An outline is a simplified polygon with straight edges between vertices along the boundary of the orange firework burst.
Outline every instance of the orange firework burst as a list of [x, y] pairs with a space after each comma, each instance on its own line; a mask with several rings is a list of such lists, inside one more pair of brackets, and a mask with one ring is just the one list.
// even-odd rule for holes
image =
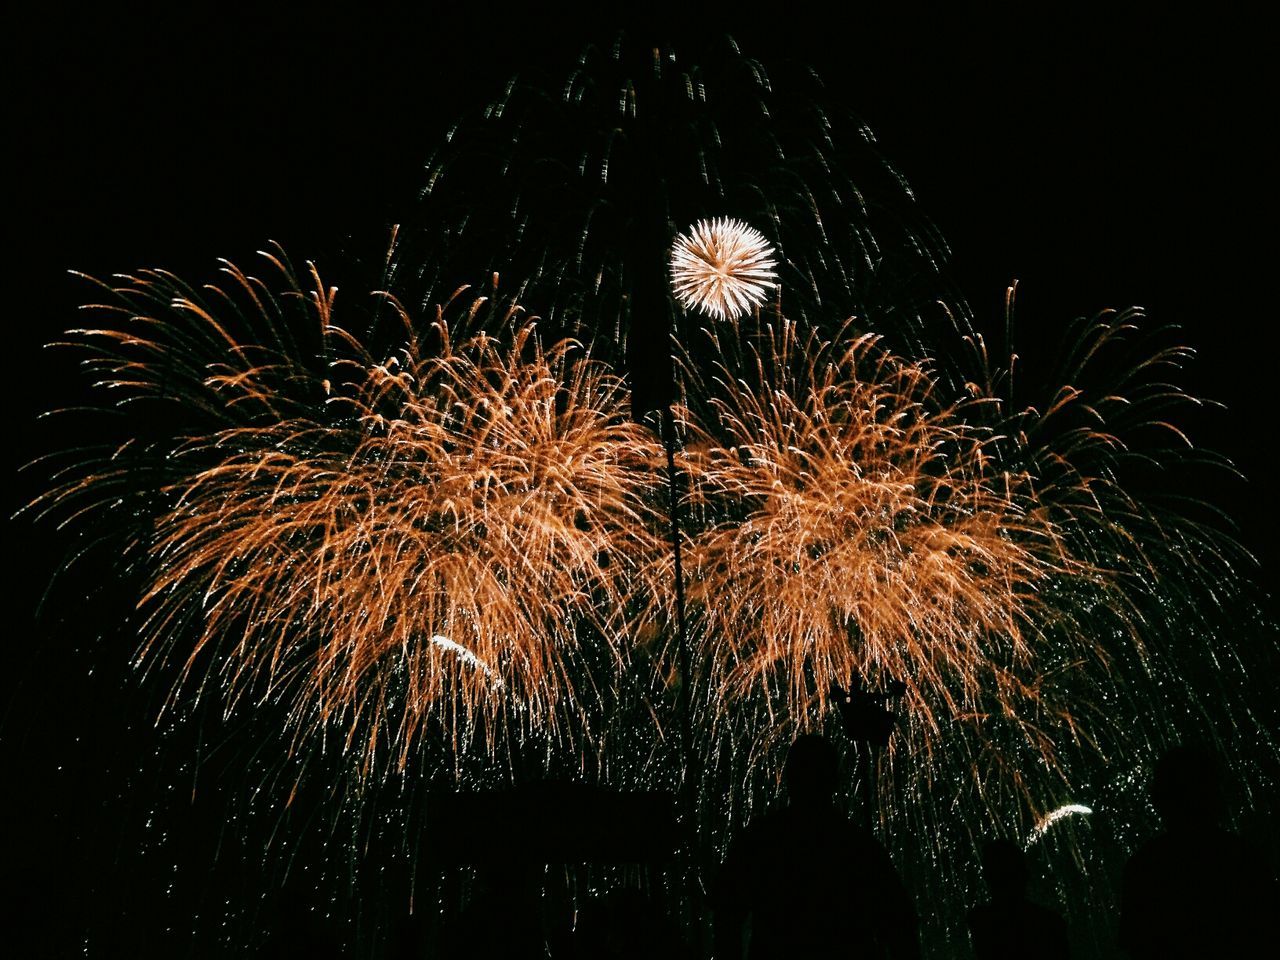
[[[831, 693], [858, 676], [874, 689], [892, 680], [903, 684], [899, 731], [878, 763], [892, 773], [880, 781], [879, 815], [889, 830], [928, 831], [940, 848], [967, 850], [985, 817], [1042, 817], [1108, 759], [1149, 749], [1165, 735], [1167, 704], [1206, 706], [1180, 665], [1189, 661], [1186, 638], [1211, 635], [1215, 607], [1200, 600], [1230, 583], [1239, 549], [1219, 527], [1196, 520], [1186, 502], [1136, 497], [1125, 480], [1137, 467], [1208, 463], [1167, 419], [1169, 406], [1195, 402], [1167, 379], [1187, 352], [1140, 334], [1133, 313], [1100, 316], [1069, 341], [1068, 366], [1045, 398], [1013, 395], [1009, 370], [993, 366], [976, 339], [980, 374], [956, 400], [929, 366], [891, 355], [874, 336], [846, 335], [831, 342], [777, 315], [702, 329], [682, 362], [692, 531], [688, 541], [688, 593], [694, 623], [695, 728], [708, 768], [701, 795], [717, 804], [706, 815], [738, 817], [775, 790], [778, 764], [795, 732], [829, 724]], [[938, 791], [978, 814], [948, 825], [935, 812]], [[1156, 445], [1171, 435], [1184, 445], [1178, 451]], [[724, 809], [726, 795], [747, 810]]]
[[691, 596], [700, 618], [709, 702], [729, 708], [734, 702], [755, 701], [791, 730], [820, 722], [832, 684], [847, 684], [852, 674], [903, 682], [909, 751], [931, 757], [944, 741], [961, 738], [956, 722], [985, 742], [982, 726], [991, 712], [1013, 719], [1041, 757], [1052, 762], [1056, 742], [1037, 728], [1050, 716], [1070, 724], [1070, 711], [1043, 695], [1044, 650], [1071, 611], [1044, 599], [1047, 587], [1061, 578], [1090, 576], [1091, 567], [1073, 557], [1036, 496], [1030, 475], [1009, 470], [992, 456], [995, 435], [966, 421], [964, 406], [943, 401], [929, 369], [885, 353], [869, 335], [830, 344], [780, 318], [777, 326], [747, 339], [758, 345], [744, 359], [736, 347], [745, 330], [711, 335], [715, 374], [697, 381], [707, 411], [692, 424], [688, 463], [694, 482], [693, 500], [708, 524], [691, 542]]
[[[104, 524], [125, 522], [125, 554], [143, 573], [140, 662], [189, 677], [228, 711], [237, 703], [283, 710], [296, 745], [342, 740], [360, 789], [419, 758], [425, 772], [484, 778], [495, 761], [514, 769], [523, 735], [535, 732], [546, 770], [593, 771], [615, 785], [668, 786], [693, 765], [706, 826], [714, 839], [775, 790], [780, 759], [794, 732], [828, 724], [830, 688], [851, 676], [903, 682], [902, 724], [884, 759], [880, 816], [963, 854], [982, 817], [1047, 813], [1106, 756], [1160, 742], [1168, 716], [1134, 724], [1157, 704], [1202, 703], [1179, 675], [1178, 630], [1200, 631], [1196, 585], [1229, 582], [1230, 538], [1130, 494], [1125, 463], [1152, 455], [1142, 436], [1173, 435], [1156, 413], [1187, 398], [1165, 384], [1182, 351], [1129, 342], [1129, 316], [1093, 325], [1066, 355], [1072, 364], [1047, 398], [1019, 398], [984, 355], [962, 401], [953, 398], [930, 367], [894, 356], [868, 335], [828, 341], [778, 315], [720, 324], [692, 341], [683, 368], [683, 468], [690, 480], [687, 548], [692, 670], [674, 671], [658, 637], [673, 575], [661, 520], [663, 456], [649, 431], [629, 421], [625, 384], [571, 341], [544, 347], [527, 319], [484, 298], [441, 309], [425, 324], [383, 293], [353, 332], [336, 321], [334, 292], [313, 271], [304, 285], [278, 253], [278, 280], [265, 283], [227, 265], [228, 283], [195, 291], [168, 274], [146, 273], [115, 286], [112, 321], [74, 338], [105, 396], [117, 397], [123, 439], [88, 457], [79, 449], [41, 504], [108, 542]], [[687, 692], [694, 754], [679, 754], [664, 727]], [[974, 816], [948, 827], [935, 810], [940, 784]], [[1115, 351], [1123, 373], [1093, 367]]]
[[[512, 311], [499, 318], [507, 333], [502, 342], [475, 328], [483, 297], [452, 323], [441, 313], [423, 328], [391, 297], [381, 299], [395, 346], [378, 353], [334, 322], [335, 293], [313, 272], [311, 289], [300, 288], [283, 258], [272, 258], [288, 283], [283, 294], [227, 265], [232, 286], [196, 293], [159, 274], [128, 279], [116, 292], [127, 304], [128, 326], [81, 332], [94, 346], [103, 384], [130, 399], [160, 395], [178, 374], [190, 380], [172, 399], [225, 422], [178, 438], [166, 458], [159, 508], [147, 538], [149, 580], [143, 599], [142, 658], [166, 657], [219, 674], [229, 702], [247, 694], [284, 702], [295, 731], [339, 728], [368, 771], [377, 751], [388, 747], [402, 766], [430, 721], [440, 721], [447, 736], [477, 730], [491, 737], [494, 721], [561, 730], [561, 717], [592, 695], [583, 671], [572, 666], [585, 632], [613, 659], [624, 656], [618, 641], [626, 591], [655, 547], [646, 493], [658, 452], [647, 431], [628, 420], [624, 384], [570, 341], [544, 348], [530, 323]], [[54, 505], [69, 506], [86, 493], [102, 508], [129, 449], [115, 450], [51, 494]], [[236, 303], [260, 335], [252, 341], [216, 312]], [[295, 408], [291, 399], [309, 396], [321, 402]], [[308, 363], [307, 338], [320, 354]]]

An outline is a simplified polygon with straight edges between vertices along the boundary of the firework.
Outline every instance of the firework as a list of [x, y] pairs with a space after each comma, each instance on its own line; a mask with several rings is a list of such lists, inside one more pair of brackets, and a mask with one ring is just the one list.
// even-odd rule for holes
[[[518, 283], [520, 301], [537, 306], [546, 328], [590, 342], [596, 356], [618, 364], [627, 355], [634, 371], [667, 345], [664, 312], [653, 307], [668, 296], [670, 246], [684, 226], [729, 211], [768, 238], [789, 314], [833, 334], [850, 315], [914, 355], [939, 355], [956, 345], [956, 323], [967, 329], [964, 307], [942, 270], [947, 246], [920, 210], [904, 178], [885, 158], [869, 129], [803, 64], [766, 67], [727, 38], [707, 45], [696, 62], [675, 49], [621, 38], [589, 48], [551, 85], [514, 77], [482, 113], [462, 118], [429, 158], [419, 204], [407, 210], [392, 269], [407, 301], [433, 302], [464, 282], [495, 272]], [[940, 299], [953, 304], [953, 317], [937, 307]]]
[[[140, 662], [161, 659], [220, 678], [228, 706], [244, 696], [282, 702], [300, 736], [336, 729], [369, 773], [384, 748], [403, 766], [432, 722], [448, 738], [474, 731], [487, 738], [502, 724], [564, 732], [559, 720], [593, 696], [575, 659], [583, 635], [595, 639], [594, 656], [622, 657], [620, 616], [654, 543], [647, 493], [657, 449], [647, 432], [627, 419], [623, 384], [569, 341], [543, 348], [530, 321], [507, 313], [503, 342], [479, 328], [455, 338], [483, 301], [452, 323], [443, 313], [421, 326], [389, 297], [380, 304], [398, 332], [380, 352], [335, 323], [335, 294], [314, 273], [311, 290], [300, 288], [280, 256], [284, 294], [228, 265], [231, 287], [195, 294], [166, 276], [130, 278], [114, 293], [128, 304], [126, 326], [80, 331], [102, 386], [126, 402], [166, 395], [189, 419], [160, 449], [155, 472], [139, 471], [129, 442], [84, 465], [48, 497], [46, 507], [106, 514], [121, 478], [152, 480], [150, 522], [132, 535], [146, 554]], [[246, 330], [216, 316], [216, 301], [243, 306], [252, 321]], [[282, 338], [309, 334], [320, 351], [313, 357]]]
[[1072, 803], [1063, 805], [1053, 810], [1041, 818], [1023, 844], [1024, 848], [1028, 848], [1044, 836], [1055, 823], [1071, 815], [1091, 815], [1094, 811], [1086, 805]]
[[688, 234], [679, 236], [673, 247], [671, 257], [671, 278], [676, 297], [686, 309], [696, 309], [720, 320], [735, 319], [762, 303], [776, 278], [774, 252], [762, 234], [740, 221], [722, 218], [695, 224]]
[[[831, 683], [902, 681], [901, 725], [880, 765], [878, 822], [918, 879], [963, 876], [986, 823], [1005, 822], [1022, 838], [1067, 798], [1088, 800], [1101, 824], [1134, 799], [1106, 797], [1108, 757], [1145, 757], [1169, 739], [1175, 716], [1223, 708], [1223, 729], [1237, 729], [1229, 698], [1208, 697], [1197, 679], [1236, 657], [1230, 643], [1205, 644], [1235, 556], [1230, 539], [1177, 505], [1135, 495], [1128, 478], [1136, 466], [1200, 461], [1194, 451], [1155, 444], [1184, 395], [1167, 385], [1184, 352], [1142, 338], [1134, 314], [1106, 316], [1075, 333], [1062, 381], [1045, 398], [1020, 395], [977, 340], [978, 371], [958, 398], [928, 365], [901, 358], [864, 333], [833, 338], [767, 310], [697, 332], [681, 363], [681, 469], [691, 480], [687, 503], [693, 671], [675, 671], [667, 626], [671, 568], [662, 540], [662, 455], [651, 433], [628, 421], [624, 381], [570, 341], [543, 347], [530, 320], [490, 299], [460, 300], [421, 323], [389, 295], [339, 325], [335, 294], [313, 270], [305, 285], [277, 252], [278, 280], [263, 282], [227, 265], [228, 283], [198, 291], [163, 273], [143, 274], [115, 286], [106, 322], [73, 338], [124, 436], [91, 456], [77, 450], [40, 506], [116, 545], [143, 576], [140, 665], [175, 676], [174, 700], [283, 715], [284, 751], [334, 738], [345, 747], [335, 778], [376, 785], [411, 767], [425, 781], [495, 784], [528, 739], [539, 745], [535, 774], [592, 775], [613, 786], [670, 789], [683, 769], [669, 731], [679, 683], [690, 693], [702, 827], [717, 845], [774, 794], [785, 748], [796, 731], [831, 726]], [[1053, 830], [1041, 846], [1051, 848], [1072, 831]]]
[[[778, 83], [737, 52], [694, 68], [660, 49], [631, 64], [624, 44], [588, 52], [554, 92], [514, 80], [482, 118], [462, 122], [442, 145], [383, 284], [399, 293], [337, 321], [335, 291], [272, 254], [276, 276], [263, 282], [228, 265], [225, 284], [196, 291], [168, 273], [144, 273], [115, 285], [106, 321], [73, 337], [109, 411], [107, 447], [71, 452], [39, 507], [113, 547], [143, 580], [139, 664], [175, 678], [173, 700], [196, 709], [284, 714], [280, 752], [335, 739], [346, 748], [328, 772], [369, 791], [408, 769], [435, 785], [506, 783], [517, 775], [594, 777], [613, 786], [670, 789], [682, 776], [669, 728], [678, 683], [691, 689], [704, 830], [714, 847], [775, 796], [784, 749], [795, 731], [833, 725], [827, 688], [850, 677], [903, 682], [902, 722], [881, 764], [877, 810], [885, 839], [922, 888], [963, 875], [984, 830], [996, 823], [1022, 837], [1067, 799], [1086, 799], [1126, 842], [1141, 816], [1128, 771], [1190, 724], [1203, 723], [1275, 757], [1270, 731], [1242, 721], [1233, 684], [1255, 683], [1223, 625], [1232, 606], [1251, 609], [1233, 571], [1241, 552], [1198, 505], [1161, 499], [1168, 472], [1207, 461], [1177, 434], [1177, 407], [1194, 402], [1171, 383], [1186, 350], [1143, 337], [1136, 314], [1106, 315], [1068, 334], [1063, 370], [1033, 395], [972, 331], [963, 302], [938, 311], [945, 251], [857, 118], [832, 107], [809, 74]], [[687, 505], [695, 670], [683, 676], [663, 642], [671, 571], [656, 530], [663, 497], [652, 436], [625, 421], [627, 389], [609, 367], [639, 342], [666, 358], [668, 278], [688, 305], [727, 322], [683, 342], [680, 467], [693, 480]], [[500, 271], [545, 319], [540, 327], [492, 299], [461, 300], [425, 321], [399, 304], [439, 302], [462, 281]], [[411, 845], [414, 799], [405, 792], [378, 810], [395, 850]], [[756, 225], [704, 220], [670, 251], [674, 226], [728, 208]], [[1037, 846], [1048, 850], [1073, 831], [1064, 824]], [[756, 310], [777, 283], [776, 309]], [[344, 854], [372, 863], [354, 839]]]
[[[817, 695], [854, 672], [902, 677], [917, 705], [926, 701], [922, 688], [951, 692], [956, 711], [982, 685], [973, 671], [994, 662], [982, 639], [1006, 636], [1014, 654], [1026, 655], [1027, 602], [1052, 569], [1039, 559], [1053, 532], [983, 471], [984, 445], [950, 409], [930, 410], [932, 383], [921, 368], [876, 353], [874, 339], [862, 337], [829, 353], [812, 340], [797, 340], [793, 326], [785, 323], [767, 351], [767, 383], [746, 385], [723, 369], [721, 380], [742, 386], [711, 399], [717, 423], [692, 458], [701, 496], [718, 520], [693, 546], [708, 635], [731, 688], [750, 688], [772, 675], [786, 678], [793, 694], [797, 685], [812, 686]], [[730, 625], [752, 624], [748, 634]]]
[[1057, 643], [1071, 611], [1046, 602], [1050, 583], [1094, 574], [1093, 566], [1073, 556], [1035, 495], [1032, 478], [994, 459], [994, 434], [965, 418], [966, 405], [944, 401], [929, 369], [893, 356], [868, 335], [831, 343], [781, 320], [758, 337], [744, 337], [755, 346], [744, 357], [736, 345], [743, 331], [709, 335], [721, 357], [712, 375], [699, 379], [705, 411], [691, 427], [688, 467], [694, 479], [693, 508], [706, 525], [691, 543], [691, 598], [698, 614], [709, 701], [731, 710], [733, 702], [762, 704], [773, 726], [795, 731], [823, 721], [828, 690], [857, 676], [900, 680], [904, 685], [908, 736], [899, 748], [928, 761], [949, 750], [965, 728], [975, 751], [1001, 748], [983, 730], [991, 714], [1027, 721], [1019, 735], [1053, 768], [1057, 739], [1035, 728], [1050, 717], [1069, 724], [1069, 708], [1044, 694], [1045, 647]]

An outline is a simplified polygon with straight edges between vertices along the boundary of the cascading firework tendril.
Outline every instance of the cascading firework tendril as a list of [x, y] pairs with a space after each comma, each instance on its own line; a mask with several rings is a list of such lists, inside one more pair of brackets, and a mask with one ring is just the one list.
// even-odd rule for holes
[[[494, 723], [555, 728], [572, 741], [580, 732], [561, 715], [593, 696], [572, 663], [585, 630], [619, 660], [626, 599], [655, 548], [649, 491], [658, 448], [644, 429], [627, 418], [623, 382], [568, 341], [543, 348], [530, 321], [509, 313], [505, 341], [467, 326], [483, 299], [455, 322], [442, 311], [420, 326], [392, 298], [381, 298], [397, 347], [379, 355], [335, 320], [336, 288], [300, 289], [281, 256], [271, 258], [290, 296], [273, 297], [272, 286], [227, 265], [231, 284], [196, 295], [163, 275], [132, 277], [114, 290], [127, 320], [123, 327], [82, 330], [98, 382], [124, 405], [147, 397], [224, 420], [200, 433], [174, 432], [153, 478], [151, 523], [135, 532], [150, 574], [142, 597], [141, 660], [168, 658], [188, 673], [197, 662], [222, 678], [227, 701], [257, 695], [285, 703], [297, 735], [338, 729], [369, 773], [381, 749], [403, 766], [427, 723], [438, 720], [451, 738], [494, 735]], [[72, 471], [48, 497], [49, 506], [109, 513], [119, 483], [138, 483], [129, 441]], [[308, 328], [323, 352], [314, 358], [248, 340], [215, 315], [211, 301], [234, 302], [237, 292], [248, 301], [259, 334], [274, 330], [284, 339]]]
[[[777, 83], [736, 50], [705, 70], [648, 49], [635, 71], [621, 47], [588, 53], [555, 94], [515, 81], [482, 119], [463, 124], [429, 163], [429, 182], [370, 305], [343, 313], [313, 267], [304, 281], [278, 249], [263, 280], [227, 264], [223, 282], [199, 289], [158, 270], [108, 284], [102, 323], [69, 336], [95, 388], [89, 446], [55, 455], [50, 490], [31, 509], [61, 520], [141, 574], [138, 663], [171, 683], [172, 697], [213, 712], [275, 709], [283, 715], [280, 754], [340, 747], [331, 794], [365, 803], [381, 782], [492, 785], [559, 775], [626, 788], [671, 789], [682, 777], [673, 721], [677, 684], [688, 683], [705, 844], [714, 849], [776, 793], [785, 746], [798, 730], [837, 730], [827, 692], [852, 674], [903, 682], [902, 721], [878, 772], [877, 823], [897, 860], [922, 886], [940, 875], [973, 886], [976, 842], [992, 832], [1024, 838], [1053, 812], [1084, 801], [1124, 847], [1144, 813], [1131, 769], [1189, 728], [1231, 741], [1243, 731], [1275, 756], [1269, 727], [1243, 724], [1228, 685], [1249, 673], [1240, 646], [1220, 634], [1235, 605], [1255, 616], [1234, 572], [1244, 555], [1209, 509], [1165, 496], [1148, 474], [1224, 465], [1184, 442], [1178, 409], [1196, 402], [1175, 384], [1186, 350], [1150, 334], [1139, 313], [1103, 314], [1066, 333], [1062, 370], [1028, 383], [975, 332], [961, 302], [939, 322], [943, 249], [860, 123], [823, 105], [808, 76]], [[677, 317], [679, 465], [691, 484], [684, 502], [694, 670], [681, 677], [669, 637], [670, 579], [662, 448], [627, 412], [643, 380], [620, 374], [623, 352], [641, 342], [666, 361], [672, 253], [690, 282], [674, 298], [722, 321]], [[745, 237], [749, 272], [733, 296], [706, 286], [716, 256], [680, 261], [673, 224], [718, 217], [709, 228]], [[497, 269], [538, 323], [505, 298], [448, 292]], [[404, 850], [417, 801], [408, 789], [379, 810]], [[1035, 844], [1043, 854], [1074, 828], [1069, 820]]]

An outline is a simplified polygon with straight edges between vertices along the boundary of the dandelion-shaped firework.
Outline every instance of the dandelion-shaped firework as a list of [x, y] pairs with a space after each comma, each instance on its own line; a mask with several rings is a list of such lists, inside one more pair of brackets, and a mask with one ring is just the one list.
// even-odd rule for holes
[[272, 257], [284, 279], [284, 294], [228, 265], [229, 285], [196, 293], [163, 274], [135, 276], [114, 291], [122, 324], [78, 332], [100, 384], [127, 402], [160, 401], [187, 415], [187, 422], [139, 462], [136, 442], [126, 442], [73, 469], [46, 499], [47, 508], [109, 515], [121, 485], [152, 482], [151, 522], [132, 531], [134, 550], [146, 552], [141, 659], [164, 659], [221, 679], [228, 703], [247, 696], [282, 702], [299, 736], [337, 729], [368, 773], [384, 749], [402, 766], [425, 735], [493, 741], [500, 727], [542, 727], [571, 740], [582, 732], [560, 721], [593, 696], [585, 671], [573, 665], [585, 630], [615, 659], [626, 593], [653, 547], [646, 495], [655, 448], [647, 432], [627, 419], [623, 384], [569, 341], [543, 347], [530, 320], [500, 312], [501, 342], [479, 327], [485, 299], [421, 326], [390, 297], [382, 301], [380, 349], [336, 324], [334, 289], [299, 287], [282, 257]]
[[687, 309], [695, 309], [721, 320], [736, 319], [764, 301], [776, 278], [774, 252], [762, 234], [740, 221], [726, 218], [696, 223], [688, 234], [680, 235], [674, 243], [671, 258], [671, 274], [673, 289], [680, 303]]
[[[1054, 626], [1071, 612], [1045, 603], [1044, 589], [1055, 578], [1087, 575], [1089, 567], [1071, 556], [1034, 494], [1030, 477], [993, 462], [992, 433], [965, 420], [963, 405], [945, 401], [927, 368], [892, 356], [868, 335], [830, 343], [783, 320], [748, 342], [755, 344], [745, 358], [734, 343], [743, 330], [710, 335], [720, 359], [713, 376], [703, 379], [707, 408], [687, 450], [697, 508], [708, 525], [691, 543], [691, 594], [701, 623], [709, 699], [718, 704], [757, 702], [788, 732], [821, 722], [831, 686], [847, 684], [852, 674], [903, 681], [910, 750], [924, 760], [952, 747], [957, 723], [971, 725], [974, 745], [985, 742], [985, 715], [994, 708], [1017, 721], [1068, 711], [1042, 694], [1043, 649]], [[1027, 722], [1021, 732], [1052, 765], [1055, 743]]]
[[1123, 766], [1108, 774], [1108, 763], [1158, 752], [1191, 716], [1214, 719], [1220, 731], [1240, 730], [1237, 695], [1205, 685], [1239, 655], [1218, 637], [1223, 590], [1233, 590], [1239, 546], [1185, 500], [1164, 502], [1129, 479], [1154, 463], [1167, 472], [1215, 464], [1186, 443], [1170, 416], [1195, 400], [1170, 384], [1185, 351], [1141, 330], [1136, 312], [1103, 315], [1070, 334], [1063, 376], [1042, 400], [1008, 393], [1010, 374], [981, 357], [984, 373], [957, 399], [928, 366], [896, 357], [870, 336], [826, 337], [775, 315], [704, 329], [683, 363], [692, 512], [699, 527], [688, 542], [689, 595], [696, 636], [697, 731], [707, 761], [707, 816], [749, 819], [752, 805], [773, 794], [785, 747], [799, 730], [836, 726], [829, 691], [857, 674], [874, 688], [892, 679], [903, 683], [899, 724], [884, 756], [875, 809], [887, 838], [928, 837], [907, 858], [920, 884], [941, 872], [961, 876], [986, 830], [1024, 835], [1067, 799], [1087, 798], [1122, 830], [1142, 815], [1138, 797], [1123, 794]]

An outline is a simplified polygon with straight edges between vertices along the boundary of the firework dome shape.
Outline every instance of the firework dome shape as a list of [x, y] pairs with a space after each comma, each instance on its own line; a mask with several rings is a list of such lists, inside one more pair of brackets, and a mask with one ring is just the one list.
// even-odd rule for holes
[[[860, 120], [824, 94], [806, 66], [792, 83], [774, 82], [733, 43], [705, 70], [662, 50], [592, 47], [556, 87], [514, 80], [490, 110], [452, 130], [428, 165], [428, 184], [388, 257], [372, 310], [335, 310], [334, 291], [275, 254], [263, 280], [227, 266], [225, 282], [199, 289], [158, 270], [112, 283], [90, 329], [68, 335], [96, 389], [88, 405], [67, 412], [86, 442], [54, 454], [51, 485], [32, 512], [49, 512], [141, 582], [138, 664], [172, 684], [173, 713], [252, 712], [270, 732], [264, 755], [292, 757], [300, 742], [343, 745], [321, 787], [398, 844], [416, 845], [414, 782], [439, 788], [557, 777], [668, 791], [692, 775], [708, 849], [720, 844], [776, 796], [789, 740], [802, 729], [839, 733], [829, 689], [857, 672], [874, 687], [900, 680], [899, 723], [871, 778], [846, 784], [875, 806], [886, 843], [920, 890], [947, 883], [957, 903], [977, 897], [976, 845], [994, 829], [1020, 837], [1081, 800], [1098, 814], [1080, 822], [1129, 843], [1149, 817], [1135, 767], [1198, 727], [1234, 752], [1253, 791], [1278, 753], [1249, 703], [1272, 703], [1274, 628], [1242, 581], [1249, 562], [1210, 506], [1186, 499], [1176, 476], [1224, 466], [1181, 436], [1179, 416], [1200, 403], [1177, 386], [1186, 352], [1132, 311], [1086, 319], [1065, 332], [1053, 374], [1014, 377], [1012, 342], [986, 344], [945, 273], [946, 249]], [[665, 535], [669, 490], [654, 435], [628, 419], [628, 386], [613, 369], [635, 344], [673, 345], [657, 303], [671, 294], [706, 324], [680, 323], [678, 426], [691, 670], [674, 667], [672, 553]], [[542, 324], [490, 296], [419, 315], [465, 283], [500, 273]], [[768, 233], [731, 218], [699, 221], [669, 249], [671, 210], [734, 211]], [[1081, 874], [1077, 915], [1102, 915], [1105, 883]], [[1070, 816], [1036, 850], [1077, 852]], [[348, 842], [337, 855], [382, 868], [365, 843]], [[933, 919], [963, 938], [963, 913]], [[674, 736], [682, 700], [693, 740]]]
[[592, 695], [573, 681], [585, 673], [571, 665], [584, 635], [617, 658], [618, 617], [641, 558], [660, 548], [646, 495], [660, 451], [645, 429], [629, 420], [623, 382], [568, 340], [545, 348], [519, 312], [501, 315], [502, 341], [475, 327], [484, 299], [420, 325], [392, 299], [379, 298], [381, 317], [393, 332], [374, 345], [334, 323], [335, 288], [298, 283], [282, 254], [271, 257], [284, 279], [276, 287], [227, 265], [228, 284], [196, 292], [162, 273], [129, 278], [110, 292], [117, 323], [77, 332], [99, 383], [124, 403], [159, 402], [179, 414], [178, 433], [145, 450], [127, 438], [70, 467], [42, 505], [109, 519], [124, 488], [151, 484], [145, 522], [123, 536], [146, 570], [140, 659], [219, 679], [225, 704], [266, 699], [282, 704], [303, 739], [335, 728], [367, 774], [389, 754], [402, 766], [428, 729], [447, 740], [508, 726], [560, 729], [565, 715]]
[[690, 310], [694, 309], [721, 320], [737, 318], [764, 302], [768, 291], [776, 287], [775, 252], [761, 233], [738, 220], [720, 218], [696, 222], [689, 234], [678, 237], [672, 249], [671, 274], [674, 291], [681, 305]]
[[[827, 342], [780, 317], [764, 334], [744, 336], [735, 323], [723, 338], [708, 330], [716, 363], [698, 387], [706, 406], [691, 419], [691, 443], [686, 455], [692, 477], [694, 509], [705, 525], [690, 545], [690, 595], [705, 637], [699, 648], [715, 704], [757, 699], [788, 729], [803, 729], [825, 713], [828, 690], [855, 675], [898, 678], [905, 683], [909, 749], [932, 756], [959, 717], [978, 718], [991, 708], [1017, 718], [1065, 712], [1034, 681], [1042, 648], [1066, 611], [1048, 607], [1043, 591], [1052, 580], [1092, 575], [1091, 565], [1073, 558], [1035, 496], [1030, 476], [995, 461], [992, 433], [967, 422], [964, 405], [945, 401], [927, 367], [895, 357], [866, 335]], [[1043, 760], [1053, 760], [1052, 738], [1041, 739]], [[741, 356], [740, 339], [756, 345]]]

